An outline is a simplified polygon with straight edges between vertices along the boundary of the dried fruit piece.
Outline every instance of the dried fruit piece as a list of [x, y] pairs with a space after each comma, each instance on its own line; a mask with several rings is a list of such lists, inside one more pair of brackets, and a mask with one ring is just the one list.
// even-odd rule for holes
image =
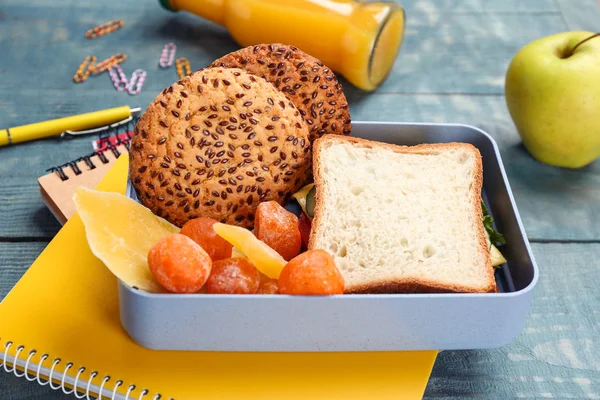
[[286, 264], [286, 262], [277, 252], [255, 237], [253, 233], [244, 228], [220, 223], [215, 223], [212, 228], [222, 237], [242, 252], [259, 271], [271, 278], [278, 278], [281, 271]]
[[[164, 288], [158, 283], [148, 268], [147, 258], [150, 248], [163, 237], [179, 232], [179, 229], [165, 220], [155, 215], [147, 208], [124, 195], [116, 193], [98, 191], [82, 187], [75, 189], [74, 203], [77, 211], [85, 227], [86, 235], [89, 246], [94, 255], [99, 258], [114, 275], [127, 285], [145, 291], [155, 293], [165, 292]], [[143, 234], [139, 233], [143, 228]]]
[[302, 243], [302, 239], [300, 231], [298, 227], [298, 218], [292, 213], [286, 210], [278, 203], [274, 201], [261, 202], [257, 208], [255, 219], [254, 232], [257, 238], [261, 240], [280, 254], [285, 260], [289, 260], [298, 255], [300, 251]]
[[325, 250], [310, 250], [292, 259], [284, 268], [281, 272], [278, 283], [280, 294], [301, 295], [326, 295], [343, 294], [344, 290], [344, 281], [342, 276], [335, 264], [333, 258]]
[[156, 243], [150, 250], [148, 254], [148, 265], [152, 273], [158, 282], [166, 289], [171, 292], [178, 293], [193, 293], [199, 291], [206, 282], [211, 272], [212, 262], [206, 251], [199, 245], [187, 236], [179, 234], [174, 234], [163, 238]]
[[212, 271], [206, 284], [208, 293], [213, 294], [253, 294], [257, 292], [260, 282], [260, 275], [258, 270], [253, 266], [247, 258], [229, 258], [228, 259], [217, 261], [213, 263]]
[[243, 258], [247, 258], [240, 250], [235, 247], [233, 247], [232, 250], [231, 258], [239, 258], [239, 257]]
[[213, 226], [217, 221], [211, 218], [197, 218], [187, 222], [182, 228], [180, 233], [189, 237], [202, 247], [206, 251], [213, 261], [216, 261], [232, 257], [232, 245], [221, 237], [214, 231]]
[[257, 293], [260, 294], [277, 294], [278, 292], [278, 281], [274, 279], [267, 278], [263, 280], [262, 280], [259, 286]]

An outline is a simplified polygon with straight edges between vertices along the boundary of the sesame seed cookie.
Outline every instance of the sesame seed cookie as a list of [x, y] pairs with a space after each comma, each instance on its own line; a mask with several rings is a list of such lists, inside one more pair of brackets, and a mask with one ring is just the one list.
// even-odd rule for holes
[[295, 105], [271, 84], [240, 69], [219, 67], [200, 70], [164, 89], [148, 107], [135, 128], [130, 151], [130, 177], [140, 201], [157, 215], [180, 227], [189, 220], [198, 217], [209, 217], [226, 223], [247, 227], [253, 226], [254, 214], [259, 202], [273, 200], [282, 204], [301, 187], [311, 167], [312, 152], [308, 129]]
[[244, 48], [226, 55], [213, 62], [210, 66], [232, 67], [241, 68], [270, 82], [287, 96], [294, 103], [309, 126], [311, 143], [317, 138], [325, 134], [340, 134], [349, 135], [351, 131], [351, 121], [346, 98], [340, 84], [332, 71], [317, 59], [305, 53], [296, 47], [279, 44], [263, 44]]

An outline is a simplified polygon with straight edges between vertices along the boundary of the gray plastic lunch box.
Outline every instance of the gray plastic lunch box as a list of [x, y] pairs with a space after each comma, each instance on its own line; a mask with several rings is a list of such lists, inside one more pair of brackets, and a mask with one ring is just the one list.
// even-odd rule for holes
[[[499, 231], [503, 233], [507, 243], [501, 250], [508, 262], [497, 269], [495, 275], [500, 293], [478, 294], [378, 294], [374, 295], [304, 296], [262, 295], [152, 294], [133, 289], [119, 282], [120, 317], [123, 326], [135, 342], [147, 348], [163, 350], [288, 352], [333, 351], [377, 351], [479, 349], [503, 346], [513, 340], [523, 328], [538, 277], [538, 270], [508, 183], [497, 145], [493, 138], [481, 130], [471, 126], [445, 124], [353, 122], [353, 136], [378, 141], [404, 145], [414, 145], [423, 143], [466, 142], [475, 145], [483, 155], [484, 199]], [[135, 192], [129, 182], [128, 195], [135, 199]]]

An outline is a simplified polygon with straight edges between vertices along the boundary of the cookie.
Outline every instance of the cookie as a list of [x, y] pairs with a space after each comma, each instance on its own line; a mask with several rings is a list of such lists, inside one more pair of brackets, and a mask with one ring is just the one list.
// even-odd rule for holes
[[340, 84], [332, 71], [320, 61], [295, 47], [281, 44], [262, 44], [244, 48], [226, 55], [213, 62], [210, 66], [231, 67], [241, 68], [270, 82], [290, 99], [294, 103], [309, 126], [311, 143], [317, 138], [325, 134], [336, 134], [351, 135], [351, 121], [347, 101]]
[[243, 70], [232, 68], [206, 68], [190, 75], [163, 90], [149, 106], [135, 127], [130, 150], [130, 177], [140, 201], [157, 215], [180, 227], [189, 220], [198, 217], [210, 217], [222, 222], [247, 227], [252, 227], [256, 208], [261, 201], [274, 200], [282, 204], [301, 187], [310, 168], [312, 155], [308, 129], [295, 105], [270, 83]]

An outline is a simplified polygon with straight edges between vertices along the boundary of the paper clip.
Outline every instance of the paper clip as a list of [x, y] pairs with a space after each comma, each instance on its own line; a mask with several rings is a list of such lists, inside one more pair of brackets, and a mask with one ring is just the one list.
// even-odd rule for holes
[[176, 67], [177, 73], [180, 79], [182, 79], [186, 76], [190, 74], [191, 74], [191, 69], [190, 64], [188, 59], [184, 57], [181, 57], [176, 60]]
[[[146, 71], [142, 69], [136, 69], [132, 74], [132, 76], [125, 90], [131, 95], [137, 95], [141, 90], [147, 75]], [[135, 84], [135, 89], [134, 87]]]
[[169, 43], [164, 46], [164, 47], [161, 53], [159, 62], [159, 66], [162, 68], [167, 68], [171, 66], [172, 66], [175, 57], [176, 51], [176, 45], [173, 43]]
[[82, 63], [79, 66], [72, 80], [76, 83], [80, 83], [85, 81], [89, 77], [90, 73], [93, 69], [96, 61], [96, 57], [92, 55], [86, 57]]
[[124, 54], [121, 53], [114, 55], [103, 61], [97, 64], [93, 67], [92, 74], [96, 75], [101, 73], [118, 64], [124, 62], [128, 57]]
[[113, 20], [97, 26], [85, 32], [85, 38], [91, 39], [99, 37], [115, 31], [122, 27], [124, 23], [123, 20]]
[[108, 70], [110, 78], [114, 86], [117, 91], [122, 91], [126, 90], [128, 86], [128, 82], [127, 77], [119, 64], [116, 65], [111, 67]]

